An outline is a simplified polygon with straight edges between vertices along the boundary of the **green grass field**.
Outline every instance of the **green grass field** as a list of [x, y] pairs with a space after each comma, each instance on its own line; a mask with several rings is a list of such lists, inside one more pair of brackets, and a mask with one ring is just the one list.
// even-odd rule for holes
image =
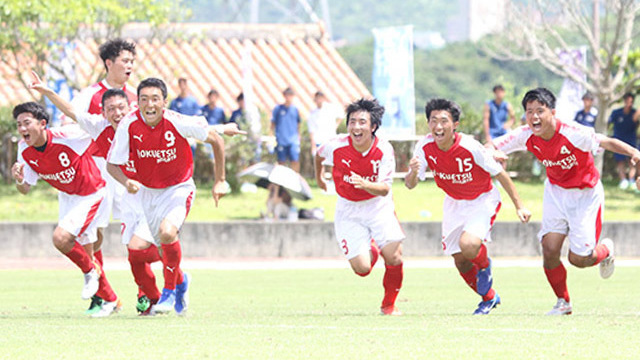
[[486, 317], [470, 316], [479, 300], [465, 285], [454, 269], [406, 269], [404, 286], [400, 294], [398, 305], [405, 315], [399, 317], [384, 317], [377, 314], [382, 294], [381, 279], [383, 272], [379, 267], [367, 278], [359, 278], [346, 269], [318, 270], [194, 270], [189, 316], [182, 318], [172, 315], [140, 318], [134, 313], [135, 288], [129, 271], [110, 271], [109, 276], [114, 287], [125, 302], [124, 311], [105, 319], [89, 319], [82, 314], [87, 302], [80, 300], [81, 276], [77, 270], [0, 270], [0, 359], [297, 359], [559, 359], [632, 359], [638, 356], [640, 308], [639, 267], [619, 267], [612, 278], [605, 281], [600, 279], [595, 268], [584, 270], [569, 268], [569, 283], [574, 309], [574, 315], [562, 317], [542, 316], [556, 302], [540, 268], [501, 268], [494, 269], [495, 287], [503, 299], [503, 304]]
[[[47, 184], [41, 181], [27, 196], [20, 195], [13, 185], [0, 185], [0, 219], [7, 221], [57, 221], [58, 209], [56, 192]], [[267, 191], [259, 188], [256, 194], [240, 194], [227, 196], [221, 200], [219, 208], [215, 208], [210, 192], [210, 186], [198, 186], [197, 196], [187, 221], [215, 221], [256, 219], [265, 208]], [[442, 217], [442, 205], [444, 194], [432, 181], [422, 183], [415, 189], [411, 191], [405, 188], [402, 182], [396, 181], [393, 186], [393, 192], [397, 215], [401, 221], [440, 221]], [[605, 184], [605, 221], [640, 221], [640, 195], [632, 192], [619, 190], [615, 184]], [[532, 221], [541, 221], [543, 184], [539, 182], [516, 182], [516, 186], [525, 204], [531, 211], [533, 215]], [[296, 206], [307, 208], [319, 207], [325, 209], [326, 221], [332, 221], [334, 216], [336, 197], [322, 194], [320, 189], [313, 187], [314, 199], [307, 202], [295, 201]], [[517, 221], [514, 207], [505, 192], [502, 190], [503, 207], [498, 216], [498, 221]]]

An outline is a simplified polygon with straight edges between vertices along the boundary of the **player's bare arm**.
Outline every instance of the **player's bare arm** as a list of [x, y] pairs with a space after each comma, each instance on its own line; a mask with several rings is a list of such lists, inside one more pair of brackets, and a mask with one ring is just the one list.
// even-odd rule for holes
[[529, 210], [525, 208], [509, 175], [504, 170], [494, 177], [500, 182], [500, 183], [507, 193], [511, 199], [516, 209], [517, 215], [521, 222], [526, 223], [530, 220], [531, 214]]
[[134, 194], [138, 192], [141, 186], [141, 185], [138, 181], [131, 179], [127, 177], [119, 166], [111, 163], [107, 163], [107, 170], [110, 175], [117, 181], [122, 184], [126, 188], [129, 193]]
[[596, 134], [600, 142], [600, 146], [606, 150], [616, 153], [628, 156], [631, 158], [630, 161], [633, 166], [637, 165], [640, 161], [640, 151], [637, 149], [617, 139], [609, 137], [605, 135], [601, 134]]
[[507, 105], [508, 115], [508, 119], [503, 126], [504, 129], [506, 130], [510, 130], [515, 122], [515, 112], [511, 104], [509, 104]]
[[232, 137], [236, 135], [245, 135], [248, 133], [245, 131], [243, 131], [239, 129], [237, 124], [235, 123], [227, 123], [229, 124], [219, 125], [212, 125], [211, 128], [212, 128], [217, 132], [226, 136], [228, 136]]
[[485, 142], [488, 144], [492, 142], [489, 130], [490, 126], [489, 127], [490, 110], [489, 105], [485, 103], [483, 111], [483, 126], [485, 138]]
[[36, 72], [32, 71], [33, 80], [29, 86], [29, 88], [37, 91], [41, 94], [45, 96], [61, 111], [68, 117], [75, 121], [77, 121], [75, 112], [71, 104], [65, 100], [56, 93], [51, 89], [47, 87], [45, 82], [43, 82]]
[[225, 169], [225, 158], [224, 141], [217, 131], [211, 129], [208, 133], [208, 137], [205, 142], [209, 143], [212, 146], [214, 155], [214, 184], [212, 190], [212, 194], [216, 207], [218, 206], [218, 202], [227, 192]]
[[16, 183], [16, 187], [19, 192], [23, 194], [27, 194], [30, 189], [30, 185], [25, 182], [24, 175], [24, 165], [17, 162], [12, 166], [11, 174]]
[[405, 178], [405, 185], [408, 189], [412, 189], [416, 187], [419, 181], [418, 176], [420, 165], [418, 157], [414, 156], [409, 163], [409, 171]]
[[314, 164], [316, 181], [319, 188], [325, 191], [327, 191], [327, 185], [324, 179], [323, 174], [323, 167], [322, 163], [326, 159], [316, 154], [315, 158], [315, 162]]
[[372, 182], [365, 179], [361, 176], [352, 171], [351, 174], [350, 180], [356, 189], [360, 189], [364, 190], [369, 193], [376, 196], [385, 196], [389, 193], [390, 189], [389, 185], [385, 183], [376, 182]]

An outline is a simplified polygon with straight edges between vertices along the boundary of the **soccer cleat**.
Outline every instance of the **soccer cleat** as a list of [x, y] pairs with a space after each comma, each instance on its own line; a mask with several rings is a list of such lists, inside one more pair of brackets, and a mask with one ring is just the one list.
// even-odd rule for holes
[[174, 310], [175, 303], [176, 297], [176, 291], [164, 288], [163, 289], [161, 296], [157, 304], [155, 304], [151, 310], [152, 312], [161, 314], [170, 312]]
[[479, 269], [476, 278], [476, 283], [477, 293], [482, 296], [486, 295], [492, 287], [493, 280], [491, 271], [492, 269], [492, 264], [491, 259], [487, 259], [489, 260], [489, 265], [483, 269]]
[[552, 310], [546, 313], [546, 315], [551, 316], [566, 315], [570, 315], [572, 312], [572, 308], [570, 303], [568, 302], [563, 298], [558, 298], [556, 305], [552, 308]]
[[175, 302], [174, 309], [178, 315], [185, 315], [188, 307], [189, 299], [189, 287], [192, 281], [190, 274], [186, 272], [183, 272], [183, 284], [176, 284], [175, 298]]
[[99, 274], [95, 268], [84, 274], [84, 284], [81, 295], [82, 299], [86, 300], [90, 299], [94, 295], [95, 295], [99, 288]]
[[109, 302], [105, 301], [102, 305], [100, 311], [97, 312], [91, 315], [91, 317], [98, 318], [102, 317], [106, 317], [121, 310], [122, 306], [120, 299], [116, 299], [115, 301]]
[[138, 297], [136, 305], [136, 310], [137, 310], [139, 314], [143, 314], [149, 310], [151, 306], [151, 302], [150, 301], [146, 295], [143, 295]]
[[402, 312], [394, 305], [390, 305], [392, 306], [382, 307], [381, 310], [381, 315], [398, 316], [402, 315]]
[[492, 299], [485, 301], [483, 301], [478, 304], [478, 308], [474, 311], [473, 315], [488, 315], [492, 309], [497, 307], [501, 302], [501, 300], [498, 294], [496, 293], [494, 297]]
[[85, 314], [90, 315], [99, 312], [103, 303], [103, 299], [96, 295], [95, 295], [91, 297], [91, 302], [89, 307], [85, 312]]
[[614, 254], [614, 244], [612, 240], [608, 238], [602, 239], [602, 244], [607, 247], [609, 251], [609, 255], [599, 263], [599, 270], [600, 276], [604, 279], [610, 278], [616, 268], [614, 263], [615, 259]]
[[622, 179], [624, 180], [621, 180], [618, 187], [622, 190], [626, 190], [629, 186], [630, 184], [628, 180], [626, 179]]

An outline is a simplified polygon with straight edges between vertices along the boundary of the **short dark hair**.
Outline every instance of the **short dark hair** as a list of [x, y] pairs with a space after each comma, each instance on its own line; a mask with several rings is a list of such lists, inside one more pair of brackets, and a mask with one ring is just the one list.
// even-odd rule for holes
[[380, 127], [382, 122], [382, 118], [385, 112], [385, 108], [379, 104], [378, 99], [368, 99], [362, 98], [353, 102], [346, 107], [346, 122], [348, 126], [348, 124], [351, 114], [361, 111], [367, 111], [370, 115], [372, 128], [375, 124], [376, 126], [373, 132], [374, 135]]
[[556, 99], [553, 93], [546, 88], [541, 87], [528, 91], [524, 96], [522, 102], [523, 109], [526, 110], [526, 105], [531, 102], [536, 101], [541, 103], [550, 109], [555, 109]]
[[109, 89], [103, 94], [101, 102], [104, 108], [104, 106], [106, 101], [111, 98], [116, 97], [121, 97], [128, 101], [128, 98], [125, 92], [121, 89], [111, 88], [113, 89]]
[[208, 95], [206, 96], [211, 97], [209, 96], [214, 95], [219, 96], [219, 92], [215, 89], [211, 89], [208, 93]]
[[283, 95], [295, 95], [295, 94], [291, 87], [287, 87], [287, 88], [283, 90]]
[[188, 79], [185, 77], [180, 77], [179, 79], [178, 77], [178, 82], [179, 84], [183, 82], [186, 83], [188, 82]]
[[435, 98], [428, 101], [425, 106], [425, 115], [428, 121], [430, 117], [432, 111], [443, 110], [449, 112], [454, 122], [458, 122], [462, 113], [461, 107], [456, 103], [450, 100], [442, 98]]
[[156, 78], [147, 78], [143, 80], [142, 80], [138, 86], [137, 91], [137, 96], [140, 97], [140, 93], [142, 89], [149, 87], [154, 87], [158, 88], [162, 91], [163, 97], [165, 100], [167, 98], [168, 94], [166, 85], [163, 80]]
[[325, 97], [325, 94], [321, 91], [317, 91], [314, 95], [314, 97]]
[[633, 100], [635, 100], [635, 95], [633, 93], [629, 92], [628, 92], [623, 95], [623, 99], [630, 98]]
[[244, 100], [244, 95], [242, 91], [238, 96], [237, 95], [236, 101], [240, 101]]
[[113, 61], [124, 51], [130, 51], [135, 57], [136, 53], [136, 45], [135, 43], [118, 38], [107, 41], [99, 46], [99, 53], [102, 60], [106, 69], [106, 59]]
[[44, 107], [40, 104], [35, 102], [26, 102], [18, 105], [13, 108], [13, 116], [16, 121], [19, 115], [25, 113], [29, 113], [35, 118], [39, 120], [45, 120], [48, 125], [50, 118], [48, 113]]
[[586, 91], [582, 97], [582, 100], [584, 100], [588, 99], [593, 100], [594, 98], [593, 94], [591, 92], [587, 91], [587, 93]]
[[503, 86], [504, 85], [498, 84], [494, 86], [492, 90], [494, 93], [499, 90], [505, 91], [503, 90], [505, 90]]

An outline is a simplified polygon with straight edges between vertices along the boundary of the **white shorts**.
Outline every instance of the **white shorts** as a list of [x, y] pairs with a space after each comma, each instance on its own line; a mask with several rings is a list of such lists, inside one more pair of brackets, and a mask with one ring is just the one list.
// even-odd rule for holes
[[337, 203], [334, 224], [336, 238], [341, 250], [345, 256], [349, 260], [370, 250], [371, 239], [373, 239], [381, 249], [389, 243], [405, 240], [405, 235], [396, 216], [391, 194], [386, 197], [377, 197], [366, 201], [352, 202], [339, 197]]
[[142, 186], [139, 192], [139, 200], [142, 205], [147, 222], [152, 235], [155, 240], [159, 242], [159, 231], [161, 223], [165, 219], [180, 230], [186, 218], [196, 194], [196, 188], [192, 178], [188, 181], [162, 189], [155, 189]]
[[137, 194], [131, 194], [126, 191], [122, 194], [121, 201], [115, 204], [119, 207], [121, 215], [121, 240], [124, 245], [128, 245], [134, 235], [152, 244], [159, 245], [154, 239], [147, 223], [143, 208], [140, 202], [140, 196]]
[[594, 188], [576, 189], [567, 189], [552, 184], [547, 180], [545, 184], [543, 202], [542, 228], [538, 234], [540, 241], [545, 234], [553, 232], [567, 235], [570, 242], [570, 251], [579, 256], [587, 256], [591, 254], [599, 239], [602, 227], [602, 218], [604, 210], [604, 192], [601, 182], [598, 182]]
[[453, 199], [446, 194], [443, 205], [442, 236], [442, 242], [443, 252], [447, 255], [452, 255], [461, 252], [459, 245], [459, 241], [464, 231], [469, 233], [487, 242], [491, 241], [490, 233], [498, 212], [501, 206], [501, 200], [499, 191], [494, 187], [489, 191], [482, 194], [475, 199], [471, 200], [461, 200]]
[[72, 195], [62, 192], [58, 192], [59, 208], [59, 215], [58, 226], [77, 237], [76, 241], [83, 245], [97, 242], [97, 218], [107, 211], [104, 201], [106, 190], [104, 187], [92, 194], [88, 195]]
[[96, 218], [96, 223], [98, 228], [106, 228], [110, 221], [116, 195], [116, 191], [117, 185], [121, 185], [114, 179], [108, 173], [106, 169], [106, 162], [104, 158], [100, 157], [92, 157], [97, 166], [100, 171], [102, 177], [106, 183], [105, 187], [104, 202], [105, 211], [103, 211]]

